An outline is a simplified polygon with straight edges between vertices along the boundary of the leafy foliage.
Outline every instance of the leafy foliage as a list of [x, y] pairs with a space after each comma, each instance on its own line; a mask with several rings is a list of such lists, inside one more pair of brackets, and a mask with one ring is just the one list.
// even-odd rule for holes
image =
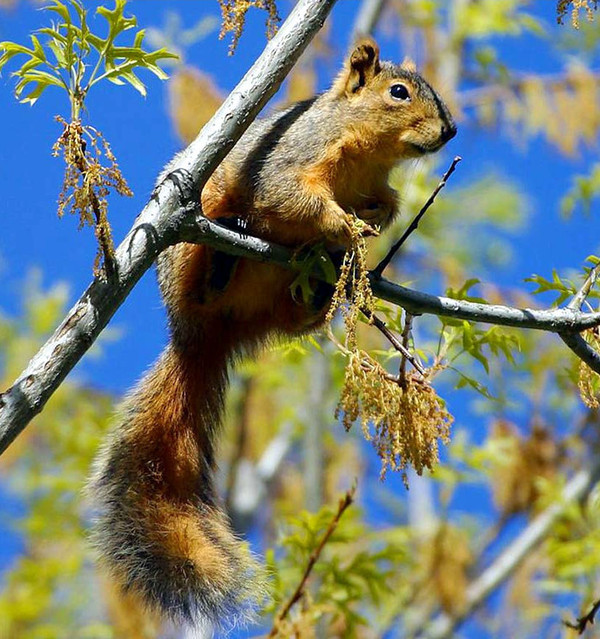
[[[100, 609], [85, 534], [87, 515], [81, 488], [100, 440], [105, 435], [112, 406], [112, 398], [99, 392], [65, 382], [54, 396], [36, 422], [2, 458], [1, 472], [4, 484], [22, 504], [24, 514], [12, 525], [23, 543], [23, 553], [15, 561], [0, 591], [0, 636], [28, 639], [69, 636], [111, 638], [113, 634]], [[45, 292], [39, 289], [38, 277], [28, 283], [24, 317], [16, 319], [2, 318], [0, 333], [1, 381], [4, 388], [35, 351], [65, 311], [66, 288], [61, 284]]]
[[[58, 217], [69, 209], [79, 217], [80, 226], [94, 226], [99, 248], [94, 268], [98, 275], [100, 260], [103, 257], [107, 277], [114, 275], [112, 234], [107, 215], [107, 197], [112, 189], [122, 195], [132, 195], [118, 166], [114, 156], [102, 134], [93, 127], [82, 125], [80, 118], [85, 99], [93, 86], [105, 80], [121, 86], [127, 82], [145, 97], [146, 87], [134, 72], [139, 68], [147, 69], [163, 80], [168, 77], [158, 65], [159, 61], [177, 57], [164, 49], [148, 52], [143, 50], [144, 30], [137, 31], [132, 46], [117, 46], [116, 41], [122, 34], [136, 26], [136, 18], [124, 16], [126, 0], [115, 0], [114, 10], [100, 5], [95, 12], [106, 20], [109, 32], [104, 39], [91, 31], [88, 24], [88, 13], [79, 0], [69, 0], [69, 5], [57, 0], [53, 0], [45, 9], [57, 15], [60, 21], [31, 35], [32, 49], [13, 42], [0, 42], [0, 70], [15, 57], [24, 55], [27, 59], [13, 74], [18, 80], [15, 90], [16, 96], [23, 102], [33, 105], [49, 86], [62, 88], [67, 94], [71, 109], [71, 122], [57, 118], [63, 126], [63, 132], [53, 147], [54, 155], [63, 153], [66, 165], [65, 177], [59, 199]], [[108, 167], [101, 164], [104, 156], [108, 162]], [[77, 16], [74, 22], [69, 6]], [[44, 35], [44, 45], [39, 39]]]
[[[378, 480], [380, 461], [355, 428], [346, 433], [333, 419], [335, 390], [343, 386], [348, 358], [320, 337], [276, 345], [257, 362], [245, 362], [229, 397], [228, 434], [221, 457], [228, 506], [239, 529], [260, 523], [273, 580], [274, 597], [265, 614], [272, 614], [296, 589], [307, 561], [331, 520], [332, 510], [301, 511], [309, 503], [331, 502], [352, 476], [358, 476], [366, 510], [348, 512], [315, 566], [308, 589], [290, 617], [290, 632], [303, 637], [414, 637], [438, 611], [461, 617], [470, 584], [541, 510], [559, 503], [559, 493], [573, 472], [592, 463], [598, 446], [598, 377], [585, 368], [553, 337], [460, 321], [416, 318], [407, 341], [410, 351], [436, 374], [427, 391], [442, 410], [457, 414], [452, 436], [432, 474], [424, 464], [422, 479], [411, 476], [408, 494], [390, 472], [384, 485]], [[157, 637], [131, 609], [114, 610], [106, 585], [99, 586], [81, 536], [87, 513], [79, 491], [92, 451], [106, 426], [110, 397], [66, 384], [32, 429], [1, 458], [12, 492], [19, 495], [27, 509], [20, 526], [26, 553], [8, 572], [0, 601], [0, 635], [24, 636]], [[462, 109], [465, 126], [496, 125], [498, 134], [520, 142], [543, 134], [561, 156], [596, 142], [597, 122], [590, 106], [597, 102], [597, 73], [575, 61], [549, 78], [503, 59], [502, 49], [532, 37], [550, 59], [562, 45], [555, 30], [534, 17], [535, 3], [521, 1], [465, 3], [419, 0], [389, 6], [402, 17], [387, 24], [406, 43], [427, 42], [427, 49], [414, 51], [434, 86], [445, 86], [454, 110]], [[470, 178], [468, 186], [446, 190], [391, 268], [395, 279], [476, 303], [509, 303], [528, 308], [540, 298], [490, 283], [513, 257], [511, 237], [523, 231], [530, 205], [522, 187], [493, 170]], [[494, 603], [469, 618], [477, 636], [528, 638], [560, 634], [560, 617], [574, 617], [599, 596], [597, 497], [596, 490], [579, 504], [572, 504], [543, 541], [512, 574], [508, 586], [499, 590]], [[402, 356], [369, 324], [358, 320], [354, 325], [361, 347], [360, 368], [371, 364], [376, 373], [364, 380], [357, 371], [354, 398], [381, 393], [374, 411], [365, 419], [370, 438], [388, 424], [377, 419], [386, 410], [414, 434], [413, 421], [424, 414], [411, 407], [403, 414], [386, 384], [399, 381]], [[66, 297], [60, 287], [49, 296], [29, 296], [26, 315], [19, 321], [0, 316], [0, 357], [8, 381], [16, 376], [44, 333], [53, 328]], [[385, 236], [371, 243], [369, 259], [375, 262], [430, 193], [437, 180], [434, 163], [423, 160], [413, 167], [404, 166], [393, 181], [401, 189], [403, 216]], [[180, 78], [178, 109], [205, 119], [223, 94], [216, 80], [187, 69]], [[562, 270], [529, 279], [557, 305], [570, 299], [596, 262], [592, 258], [579, 274]], [[595, 166], [568, 193], [565, 208], [596, 203]], [[402, 311], [377, 303], [373, 309], [399, 337], [406, 326]], [[256, 503], [247, 511], [235, 510], [238, 486], [250, 487]], [[306, 59], [311, 72], [302, 82], [313, 88], [319, 79], [312, 52]], [[309, 269], [297, 286], [310, 296]], [[385, 448], [384, 457], [400, 466], [407, 456], [394, 457]], [[379, 442], [395, 445], [400, 429]], [[579, 37], [568, 53], [578, 55], [583, 45]], [[592, 288], [587, 303], [595, 306], [598, 292]], [[202, 123], [179, 128], [188, 135]], [[321, 42], [319, 52], [324, 57], [331, 51]], [[108, 71], [101, 62], [96, 79]], [[43, 53], [54, 64], [51, 48]], [[115, 69], [126, 60], [115, 57]], [[478, 510], [466, 504], [487, 504]], [[22, 99], [33, 86], [22, 88]], [[337, 325], [333, 336], [341, 343]]]
[[[325, 554], [315, 564], [311, 575], [312, 587], [305, 591], [305, 604], [291, 622], [280, 628], [278, 636], [286, 637], [298, 633], [302, 636], [317, 623], [328, 629], [327, 636], [361, 637], [361, 629], [369, 628], [371, 621], [365, 616], [365, 611], [380, 604], [384, 594], [390, 592], [390, 583], [395, 563], [404, 559], [405, 551], [401, 544], [392, 542], [376, 543], [376, 535], [362, 524], [357, 517], [348, 513], [339, 523], [325, 547]], [[286, 533], [278, 540], [279, 553], [272, 550], [267, 553], [267, 564], [273, 575], [273, 602], [265, 609], [266, 614], [274, 612], [300, 580], [304, 567], [330, 525], [334, 514], [331, 508], [323, 507], [318, 513], [302, 512], [288, 520]]]
[[[168, 77], [158, 65], [158, 61], [176, 57], [164, 49], [148, 52], [143, 50], [144, 30], [137, 31], [132, 46], [117, 46], [115, 41], [120, 35], [136, 26], [136, 18], [124, 16], [126, 0], [116, 0], [112, 10], [100, 5], [95, 12], [106, 20], [109, 34], [104, 38], [91, 32], [88, 24], [87, 11], [79, 0], [70, 0], [68, 5], [58, 0], [53, 0], [45, 9], [57, 15], [60, 20], [50, 27], [41, 28], [31, 36], [32, 48], [12, 42], [0, 42], [0, 70], [14, 57], [24, 55], [27, 59], [13, 74], [19, 79], [15, 89], [16, 96], [23, 102], [34, 104], [49, 86], [61, 87], [68, 94], [72, 109], [72, 119], [78, 119], [82, 103], [91, 87], [104, 80], [119, 84], [128, 83], [143, 95], [146, 95], [145, 85], [133, 72], [139, 68], [147, 69], [162, 80]], [[74, 10], [78, 23], [73, 20], [70, 9]], [[90, 57], [91, 53], [96, 53], [96, 60]], [[40, 36], [45, 36], [44, 42], [40, 42]], [[24, 95], [26, 89], [31, 90]]]

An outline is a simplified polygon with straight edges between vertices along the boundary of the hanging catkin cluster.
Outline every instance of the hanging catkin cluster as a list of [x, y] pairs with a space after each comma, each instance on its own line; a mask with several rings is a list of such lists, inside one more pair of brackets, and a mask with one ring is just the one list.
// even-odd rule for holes
[[[66, 166], [64, 179], [58, 201], [58, 214], [60, 218], [67, 211], [79, 216], [79, 229], [88, 224], [94, 228], [99, 247], [94, 269], [98, 273], [101, 258], [106, 262], [113, 259], [114, 253], [112, 234], [107, 215], [107, 196], [113, 190], [122, 195], [131, 196], [133, 195], [124, 178], [109, 145], [100, 132], [90, 126], [83, 126], [79, 119], [68, 123], [61, 117], [56, 118], [63, 126], [63, 132], [53, 146], [53, 156], [63, 154]], [[105, 166], [101, 161], [103, 156], [108, 162]]]
[[[588, 366], [584, 361], [579, 362], [579, 373], [578, 386], [581, 398], [585, 405], [591, 409], [596, 409], [600, 408], [600, 376]], [[598, 351], [600, 347], [600, 329], [596, 327], [583, 332], [586, 340], [594, 350]]]
[[346, 253], [327, 320], [331, 320], [336, 310], [341, 308], [346, 330], [345, 343], [342, 347], [348, 359], [345, 371], [344, 383], [336, 412], [336, 418], [340, 416], [347, 431], [355, 421], [360, 421], [365, 438], [372, 443], [382, 462], [381, 477], [390, 469], [402, 472], [406, 483], [405, 470], [410, 463], [419, 475], [426, 468], [431, 470], [438, 461], [438, 440], [448, 441], [453, 418], [429, 381], [434, 369], [427, 371], [425, 376], [415, 372], [396, 377], [389, 373], [367, 353], [357, 347], [357, 327], [361, 314], [372, 318], [375, 304], [367, 273], [366, 243], [362, 233], [362, 223], [357, 219], [351, 248]]
[[444, 403], [426, 378], [415, 372], [408, 373], [402, 385], [377, 362], [362, 350], [350, 353], [342, 392], [336, 414], [341, 415], [344, 426], [348, 430], [356, 420], [360, 421], [365, 438], [372, 443], [382, 462], [381, 475], [382, 480], [388, 469], [403, 471], [403, 477], [406, 483], [405, 469], [410, 464], [420, 475], [425, 468], [432, 470], [439, 460], [438, 439], [447, 444], [453, 418], [446, 408]]
[[557, 19], [560, 25], [563, 23], [564, 16], [571, 10], [571, 22], [574, 28], [579, 29], [579, 15], [581, 10], [585, 11], [587, 20], [591, 22], [594, 18], [593, 12], [596, 10], [598, 5], [597, 0], [558, 0], [557, 5]]
[[275, 34], [280, 19], [275, 0], [219, 0], [222, 14], [222, 25], [220, 35], [222, 39], [227, 33], [232, 32], [232, 41], [230, 47], [230, 54], [234, 52], [243, 31], [245, 25], [246, 15], [250, 8], [257, 8], [267, 11], [267, 19], [266, 23], [267, 33], [267, 37], [270, 38]]

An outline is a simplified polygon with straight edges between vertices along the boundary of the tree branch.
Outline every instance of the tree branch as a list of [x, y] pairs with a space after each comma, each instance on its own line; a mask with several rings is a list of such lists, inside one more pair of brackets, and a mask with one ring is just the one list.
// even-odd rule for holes
[[351, 46], [359, 37], [368, 35], [372, 33], [388, 0], [363, 0], [355, 20], [352, 31], [352, 35], [350, 44]]
[[[293, 268], [291, 251], [282, 247], [229, 230], [199, 215], [196, 205], [181, 206], [180, 201], [189, 201], [180, 191], [199, 192], [212, 172], [277, 88], [310, 39], [322, 24], [336, 0], [300, 0], [275, 37], [269, 43], [260, 57], [194, 141], [170, 166], [170, 172], [158, 187], [114, 255], [118, 279], [95, 278], [52, 336], [34, 357], [12, 387], [0, 395], [0, 455], [35, 415], [41, 411], [49, 398], [95, 340], [140, 278], [161, 251], [169, 245], [182, 241], [205, 243], [230, 253]], [[377, 297], [400, 306], [413, 315], [430, 314], [487, 323], [555, 332], [594, 370], [600, 373], [600, 358], [578, 333], [584, 330], [600, 325], [600, 313], [586, 313], [570, 308], [544, 310], [520, 309], [499, 305], [481, 304], [431, 295], [404, 287], [371, 275], [372, 290]]]
[[564, 343], [583, 361], [594, 371], [600, 374], [600, 354], [597, 353], [579, 333], [565, 333], [561, 332], [559, 334]]
[[[580, 333], [560, 333], [560, 336], [563, 341], [571, 350], [595, 372], [600, 373], [600, 355], [595, 350], [584, 338]], [[586, 279], [581, 287], [576, 293], [567, 306], [567, 308], [579, 311], [586, 300], [598, 277], [600, 270], [600, 264], [596, 264], [590, 271]]]
[[[160, 228], [144, 221], [144, 213], [139, 217], [133, 230], [117, 250], [119, 281], [112, 283], [97, 277], [53, 335], [37, 354], [12, 387], [0, 396], [0, 453], [4, 451], [35, 414], [39, 413], [49, 397], [93, 342], [138, 280], [165, 245], [181, 241], [203, 243], [236, 255], [274, 263], [290, 269], [294, 268], [293, 251], [257, 238], [240, 234], [201, 216], [194, 218], [191, 211], [198, 209], [197, 205], [172, 208], [171, 223], [165, 219]], [[379, 298], [402, 307], [413, 315], [431, 314], [478, 322], [555, 332], [594, 370], [600, 373], [600, 358], [577, 333], [600, 324], [600, 312], [586, 313], [568, 308], [544, 310], [521, 309], [500, 305], [483, 304], [431, 295], [393, 283], [378, 277], [371, 277], [372, 292]]]
[[572, 502], [582, 499], [588, 494], [600, 477], [600, 460], [596, 460], [591, 466], [576, 473], [566, 484], [562, 493], [562, 498], [537, 516], [476, 580], [472, 582], [467, 589], [465, 606], [461, 613], [452, 617], [444, 613], [440, 615], [427, 626], [419, 636], [423, 639], [445, 639], [451, 636], [455, 630], [474, 610], [485, 602], [489, 595], [505, 581], [519, 566], [528, 555], [547, 535], [552, 527]]
[[354, 501], [356, 490], [356, 484], [354, 484], [344, 495], [339, 501], [337, 511], [334, 516], [319, 543], [312, 551], [309, 558], [301, 579], [294, 592], [287, 601], [276, 617], [271, 631], [268, 636], [270, 638], [277, 637], [281, 623], [288, 615], [293, 606], [302, 598], [309, 577], [325, 546], [336, 529], [344, 513]]
[[115, 263], [118, 279], [108, 282], [97, 276], [51, 337], [35, 356], [13, 386], [0, 395], [0, 454], [9, 445], [35, 415], [40, 412], [54, 391], [95, 340], [143, 274], [165, 247], [180, 240], [180, 228], [190, 211], [180, 206], [182, 188], [198, 193], [213, 171], [277, 89], [294, 63], [323, 23], [336, 0], [300, 0], [253, 66], [188, 148], [177, 157], [170, 174], [156, 189], [152, 197], [115, 253]]
[[[530, 309], [522, 309], [501, 305], [477, 303], [433, 295], [405, 287], [376, 276], [370, 276], [371, 288], [376, 297], [402, 307], [413, 315], [431, 314], [476, 322], [480, 322], [559, 333], [563, 332], [575, 334], [600, 325], [600, 312], [586, 313], [566, 307], [546, 310]], [[294, 253], [288, 249], [255, 237], [240, 234], [201, 216], [194, 220], [187, 220], [184, 232], [185, 241], [196, 243], [203, 243], [233, 254], [275, 264], [291, 269], [297, 268], [293, 259]], [[323, 278], [322, 272], [318, 271], [313, 274], [317, 278]]]
[[385, 256], [371, 273], [375, 276], [380, 277], [395, 255], [400, 248], [406, 241], [411, 234], [417, 229], [420, 221], [424, 215], [434, 202], [438, 194], [446, 185], [448, 180], [455, 170], [457, 165], [462, 159], [460, 156], [456, 156], [453, 160], [450, 166], [428, 199], [397, 242], [396, 241]]

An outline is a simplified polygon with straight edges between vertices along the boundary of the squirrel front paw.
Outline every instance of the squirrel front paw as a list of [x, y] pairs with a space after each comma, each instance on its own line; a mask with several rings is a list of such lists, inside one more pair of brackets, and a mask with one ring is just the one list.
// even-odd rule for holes
[[379, 231], [353, 213], [342, 211], [335, 218], [335, 223], [326, 232], [326, 240], [334, 244], [346, 247], [351, 245], [356, 237], [374, 237], [379, 235]]

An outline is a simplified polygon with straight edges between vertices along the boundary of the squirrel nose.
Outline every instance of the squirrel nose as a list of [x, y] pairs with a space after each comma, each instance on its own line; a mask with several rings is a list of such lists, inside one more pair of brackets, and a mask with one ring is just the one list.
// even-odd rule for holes
[[455, 136], [457, 132], [457, 128], [454, 122], [449, 122], [442, 125], [441, 130], [441, 137], [444, 143], [447, 142]]

